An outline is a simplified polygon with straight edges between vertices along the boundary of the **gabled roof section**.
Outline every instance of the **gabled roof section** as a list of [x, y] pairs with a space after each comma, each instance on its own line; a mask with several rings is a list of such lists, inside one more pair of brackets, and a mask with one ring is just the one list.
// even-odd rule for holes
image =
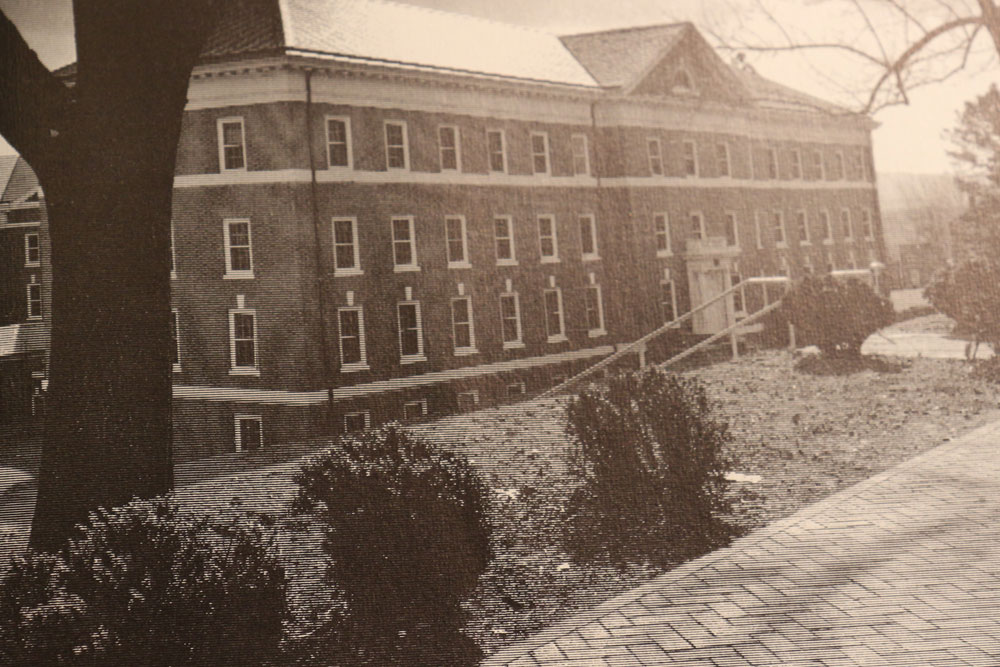
[[19, 156], [15, 156], [15, 163], [7, 179], [0, 184], [3, 189], [0, 198], [5, 204], [23, 204], [29, 201], [37, 201], [37, 199], [29, 200], [33, 195], [41, 196], [41, 188], [38, 178], [28, 163]]
[[0, 155], [0, 202], [5, 203], [9, 203], [7, 199], [3, 196], [5, 193], [12, 174], [19, 159], [19, 155]]
[[818, 111], [838, 115], [858, 115], [848, 109], [788, 87], [765, 78], [748, 66], [732, 66], [731, 69], [747, 89], [754, 102], [759, 106], [795, 109], [802, 111]]
[[691, 23], [676, 23], [570, 35], [559, 37], [565, 45], [601, 86], [612, 88], [623, 88], [632, 85], [637, 79], [676, 45], [688, 29], [693, 30]]

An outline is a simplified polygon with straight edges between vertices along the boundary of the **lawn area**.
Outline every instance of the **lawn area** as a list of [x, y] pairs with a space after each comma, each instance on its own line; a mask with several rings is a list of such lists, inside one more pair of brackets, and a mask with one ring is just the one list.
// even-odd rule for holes
[[[686, 372], [703, 380], [720, 413], [732, 424], [734, 471], [744, 477], [731, 488], [738, 500], [735, 520], [750, 528], [759, 527], [945, 441], [998, 418], [996, 386], [970, 376], [971, 366], [961, 361], [913, 359], [898, 373], [862, 372], [846, 376], [812, 376], [794, 370], [795, 359], [787, 352], [770, 351]], [[412, 427], [412, 431], [473, 460], [493, 491], [492, 521], [497, 555], [468, 605], [472, 619], [468, 630], [489, 653], [582, 607], [592, 605], [663, 571], [640, 563], [626, 567], [573, 563], [559, 545], [560, 511], [574, 484], [567, 467], [568, 442], [564, 432], [564, 398], [533, 401], [450, 417]], [[329, 597], [314, 595], [325, 568], [320, 549], [320, 528], [288, 516], [287, 508], [295, 490], [290, 480], [299, 464], [293, 461], [182, 487], [178, 492], [180, 502], [208, 511], [238, 508], [277, 515], [281, 524], [298, 527], [285, 533], [280, 544], [290, 572], [295, 603], [303, 614], [321, 613], [332, 605]]]

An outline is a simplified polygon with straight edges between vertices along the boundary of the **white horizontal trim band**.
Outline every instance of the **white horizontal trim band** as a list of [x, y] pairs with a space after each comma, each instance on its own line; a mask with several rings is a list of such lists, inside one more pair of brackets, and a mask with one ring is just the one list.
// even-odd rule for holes
[[875, 190], [875, 183], [863, 181], [766, 180], [735, 179], [727, 178], [669, 177], [622, 177], [620, 178], [603, 178], [600, 183], [605, 187], [629, 187], [640, 188], [657, 187], [714, 189], [785, 190]]

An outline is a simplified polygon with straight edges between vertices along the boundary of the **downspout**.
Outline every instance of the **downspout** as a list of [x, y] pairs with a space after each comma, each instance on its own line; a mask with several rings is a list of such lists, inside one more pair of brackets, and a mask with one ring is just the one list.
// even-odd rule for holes
[[324, 290], [322, 242], [322, 235], [318, 204], [318, 188], [314, 147], [312, 115], [312, 91], [311, 80], [313, 68], [304, 68], [306, 97], [305, 126], [310, 172], [310, 186], [311, 208], [314, 236], [314, 259], [316, 268], [315, 288], [319, 321], [321, 366], [324, 374], [324, 383], [327, 389], [328, 427], [332, 428], [334, 421], [334, 389], [332, 385], [332, 363], [330, 358]]

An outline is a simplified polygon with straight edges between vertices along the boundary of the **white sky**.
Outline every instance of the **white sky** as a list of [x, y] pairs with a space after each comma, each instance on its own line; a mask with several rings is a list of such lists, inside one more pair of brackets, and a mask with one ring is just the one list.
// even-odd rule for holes
[[[406, 0], [411, 4], [476, 15], [499, 21], [529, 26], [559, 34], [683, 20], [690, 20], [700, 27], [747, 38], [778, 39], [775, 27], [752, 11], [755, 0]], [[944, 131], [953, 127], [962, 104], [985, 92], [991, 82], [1000, 81], [1000, 65], [988, 39], [981, 37], [973, 54], [971, 67], [943, 83], [912, 93], [909, 106], [885, 108], [874, 116], [881, 125], [874, 133], [874, 155], [877, 171], [939, 173], [951, 171]], [[761, 74], [776, 81], [835, 102], [851, 104], [844, 90], [863, 75], [856, 63], [831, 56], [815, 56], [807, 63], [801, 54], [747, 56]], [[0, 0], [0, 5], [48, 67], [58, 67], [75, 59], [70, 0]], [[797, 38], [825, 39], [832, 37], [877, 49], [874, 43], [866, 44], [863, 29], [850, 22], [858, 16], [847, 0], [766, 0], [788, 33]], [[902, 34], [897, 18], [874, 12], [870, 15], [890, 50], [894, 41], [913, 39], [914, 33]], [[908, 5], [922, 17], [922, 3], [934, 1], [927, 11], [950, 5], [954, 8], [971, 0], [948, 0], [947, 4], [930, 0], [909, 0]], [[0, 153], [12, 153], [12, 149], [0, 138]]]

